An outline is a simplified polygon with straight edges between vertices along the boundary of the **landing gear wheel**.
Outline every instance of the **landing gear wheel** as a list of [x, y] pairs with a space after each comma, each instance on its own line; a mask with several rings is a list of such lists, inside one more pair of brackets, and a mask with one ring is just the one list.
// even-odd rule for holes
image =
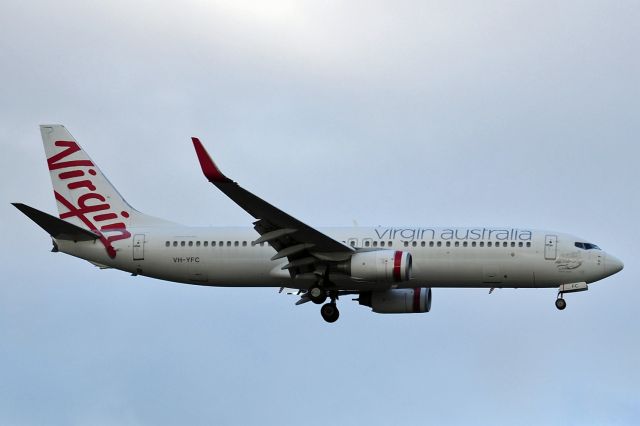
[[321, 314], [323, 318], [326, 322], [332, 323], [336, 321], [339, 317], [339, 311], [335, 303], [325, 303], [321, 308]]
[[566, 307], [566, 302], [563, 298], [559, 298], [555, 300], [555, 305], [558, 310], [564, 310]]
[[322, 304], [326, 301], [327, 297], [326, 291], [321, 288], [317, 286], [313, 286], [308, 290], [307, 294], [309, 298], [313, 303], [318, 304]]

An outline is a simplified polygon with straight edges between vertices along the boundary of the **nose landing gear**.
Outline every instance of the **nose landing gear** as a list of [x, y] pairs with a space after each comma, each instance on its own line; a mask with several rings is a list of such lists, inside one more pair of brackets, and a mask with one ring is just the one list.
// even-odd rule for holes
[[563, 294], [559, 292], [558, 297], [555, 302], [555, 305], [558, 310], [564, 310], [566, 307], [566, 302], [563, 298]]

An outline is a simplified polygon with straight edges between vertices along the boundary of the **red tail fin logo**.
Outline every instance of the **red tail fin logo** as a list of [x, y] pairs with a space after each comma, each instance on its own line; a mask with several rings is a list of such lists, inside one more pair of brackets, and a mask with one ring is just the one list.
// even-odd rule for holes
[[[75, 141], [66, 141], [60, 140], [53, 144], [64, 149], [47, 159], [48, 167], [51, 172], [61, 170], [57, 176], [60, 180], [64, 182], [70, 191], [82, 191], [83, 193], [77, 197], [77, 206], [54, 189], [54, 194], [57, 201], [69, 210], [60, 214], [60, 219], [77, 218], [90, 229], [100, 235], [100, 240], [111, 258], [116, 258], [116, 251], [112, 244], [116, 241], [131, 238], [131, 233], [127, 230], [126, 225], [119, 217], [118, 213], [114, 212], [106, 197], [98, 191], [91, 178], [97, 174], [94, 164], [88, 159], [62, 161], [66, 158], [79, 151], [80, 148]], [[129, 212], [123, 211], [119, 213], [125, 219], [129, 217]]]

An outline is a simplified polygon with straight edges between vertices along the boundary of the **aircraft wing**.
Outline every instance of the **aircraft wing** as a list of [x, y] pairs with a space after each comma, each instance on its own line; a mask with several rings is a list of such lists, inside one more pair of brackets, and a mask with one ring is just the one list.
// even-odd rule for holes
[[224, 175], [213, 161], [197, 137], [192, 139], [203, 173], [207, 179], [253, 217], [257, 219], [254, 223], [254, 229], [261, 235], [253, 244], [268, 242], [277, 252], [271, 259], [276, 260], [286, 257], [290, 262], [281, 269], [288, 269], [293, 276], [306, 272], [315, 272], [323, 260], [344, 260], [349, 258], [354, 249], [338, 241], [307, 225], [248, 191]]

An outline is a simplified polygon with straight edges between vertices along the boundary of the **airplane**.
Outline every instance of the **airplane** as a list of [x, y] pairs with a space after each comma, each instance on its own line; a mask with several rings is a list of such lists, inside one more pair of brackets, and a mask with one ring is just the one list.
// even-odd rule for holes
[[566, 306], [564, 294], [588, 290], [588, 285], [621, 271], [624, 263], [585, 239], [559, 232], [507, 227], [371, 227], [313, 228], [243, 188], [220, 171], [198, 138], [191, 139], [205, 178], [254, 218], [253, 227], [200, 227], [184, 226], [139, 212], [130, 206], [63, 125], [40, 125], [41, 132], [59, 215], [54, 216], [21, 203], [12, 204], [47, 232], [52, 238], [53, 252], [62, 252], [88, 261], [101, 268], [113, 268], [137, 275], [193, 285], [240, 287], [271, 287], [293, 289], [300, 297], [296, 304], [312, 302], [321, 306], [321, 317], [331, 324], [339, 318], [337, 303], [340, 296], [355, 295], [355, 301], [377, 313], [425, 313], [431, 310], [432, 288], [448, 287], [493, 289], [498, 288], [558, 288], [555, 306], [562, 311]]

